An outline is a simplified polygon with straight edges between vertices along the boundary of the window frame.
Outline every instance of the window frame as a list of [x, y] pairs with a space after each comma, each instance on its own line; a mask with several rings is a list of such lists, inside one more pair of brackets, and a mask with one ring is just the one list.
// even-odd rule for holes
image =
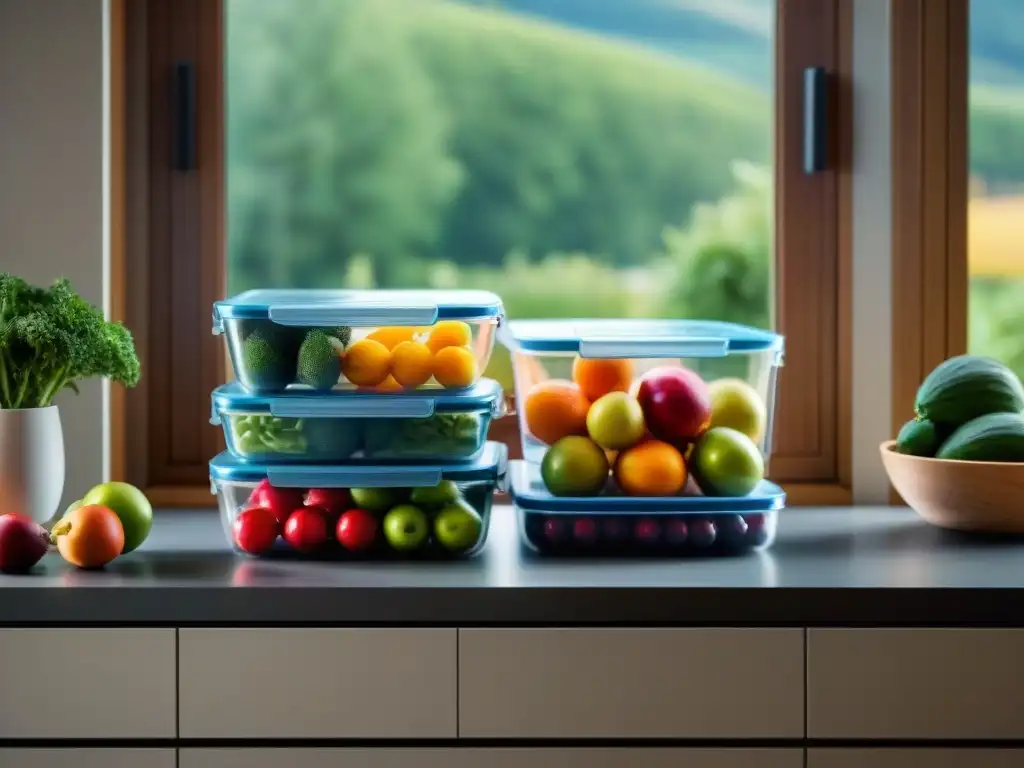
[[[135, 333], [145, 375], [138, 389], [112, 396], [112, 475], [142, 487], [157, 506], [210, 506], [206, 462], [223, 447], [223, 434], [208, 424], [209, 392], [229, 374], [223, 343], [209, 333], [210, 304], [225, 293], [223, 17], [221, 0], [114, 0], [112, 29], [123, 29], [123, 71], [114, 70], [112, 115], [118, 121], [113, 138], [123, 137], [122, 168], [114, 158], [114, 172], [120, 179], [120, 204], [115, 189], [111, 271], [112, 306]], [[791, 504], [848, 504], [851, 499], [851, 120], [852, 0], [777, 0], [775, 96], [776, 324], [787, 340], [787, 358], [780, 379], [771, 477], [783, 483]], [[172, 171], [170, 67], [177, 59], [196, 62], [198, 103], [197, 170]], [[822, 66], [830, 72], [828, 169], [810, 176], [803, 173], [803, 69]], [[518, 426], [512, 417], [494, 423], [491, 436], [519, 449]]]

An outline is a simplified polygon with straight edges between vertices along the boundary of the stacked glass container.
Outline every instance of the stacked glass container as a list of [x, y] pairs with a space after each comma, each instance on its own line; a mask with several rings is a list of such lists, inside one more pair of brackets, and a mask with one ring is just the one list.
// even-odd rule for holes
[[499, 383], [483, 377], [504, 312], [499, 298], [490, 292], [462, 291], [255, 290], [214, 304], [214, 333], [225, 335], [236, 380], [212, 393], [212, 423], [223, 427], [227, 449], [210, 462], [211, 488], [217, 496], [225, 532], [236, 551], [257, 555], [289, 552], [318, 557], [452, 557], [476, 554], [486, 541], [493, 493], [506, 474], [507, 447], [486, 441], [489, 423], [505, 413], [505, 398]]

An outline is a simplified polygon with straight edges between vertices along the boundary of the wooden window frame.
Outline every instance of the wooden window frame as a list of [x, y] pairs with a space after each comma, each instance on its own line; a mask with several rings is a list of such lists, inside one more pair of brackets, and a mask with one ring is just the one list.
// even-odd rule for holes
[[[112, 398], [112, 475], [141, 486], [157, 506], [210, 506], [206, 461], [224, 446], [222, 433], [208, 424], [209, 394], [229, 373], [222, 342], [210, 335], [211, 302], [225, 294], [222, 1], [216, 0], [115, 0], [112, 10], [123, 33], [123, 71], [114, 70], [115, 140], [123, 138], [124, 152], [117, 173], [121, 200], [114, 205], [113, 305], [136, 335], [144, 373], [140, 387]], [[772, 475], [784, 484], [791, 504], [846, 504], [850, 502], [851, 380], [850, 192], [852, 0], [777, 0], [775, 101], [776, 323], [786, 338], [786, 364], [780, 376]], [[185, 172], [171, 170], [170, 71], [174, 60], [195, 61], [198, 77], [198, 169]], [[830, 72], [828, 169], [813, 175], [803, 173], [803, 70], [816, 65]], [[519, 439], [515, 420], [506, 418], [492, 426], [492, 439], [502, 439], [518, 451]]]

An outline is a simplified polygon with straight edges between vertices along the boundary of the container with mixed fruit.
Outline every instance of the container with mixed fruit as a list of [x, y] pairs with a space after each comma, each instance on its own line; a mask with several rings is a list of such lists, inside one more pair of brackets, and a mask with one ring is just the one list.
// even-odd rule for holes
[[466, 464], [441, 466], [357, 465], [334, 467], [323, 465], [260, 466], [241, 461], [225, 451], [209, 463], [212, 489], [217, 496], [223, 527], [234, 550], [248, 555], [323, 558], [445, 558], [473, 556], [485, 544], [493, 494], [505, 477], [507, 447], [489, 442], [477, 460]]
[[236, 378], [251, 393], [274, 393], [293, 388], [322, 391], [338, 387], [388, 393], [420, 389], [464, 389], [476, 383], [491, 357], [496, 329], [503, 312], [500, 299], [492, 293], [474, 291], [255, 290], [214, 304], [214, 332], [225, 334]]
[[[770, 450], [776, 371], [782, 360], [782, 339], [776, 334], [729, 324], [687, 321], [514, 321], [508, 324], [502, 340], [512, 350], [525, 465], [513, 472], [512, 492], [524, 518], [523, 533], [529, 543], [549, 549], [571, 546], [578, 538], [562, 534], [572, 526], [561, 515], [570, 511], [581, 514], [579, 543], [618, 547], [634, 543], [650, 549], [665, 546], [677, 551], [716, 548], [748, 548], [770, 544], [782, 491], [764, 479]], [[546, 504], [557, 517], [547, 525], [538, 516]], [[613, 536], [614, 530], [629, 523], [629, 536]], [[703, 514], [687, 523], [682, 515]], [[587, 520], [587, 511], [602, 516]]]

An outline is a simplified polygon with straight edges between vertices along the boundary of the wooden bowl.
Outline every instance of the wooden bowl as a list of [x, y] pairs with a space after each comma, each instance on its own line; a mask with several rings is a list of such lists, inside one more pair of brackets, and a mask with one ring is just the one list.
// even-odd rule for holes
[[882, 442], [880, 447], [881, 457], [890, 481], [908, 505], [927, 522], [946, 529], [995, 533], [1024, 534], [1024, 464], [1018, 463], [964, 461], [917, 457], [899, 453], [896, 449], [896, 440]]

